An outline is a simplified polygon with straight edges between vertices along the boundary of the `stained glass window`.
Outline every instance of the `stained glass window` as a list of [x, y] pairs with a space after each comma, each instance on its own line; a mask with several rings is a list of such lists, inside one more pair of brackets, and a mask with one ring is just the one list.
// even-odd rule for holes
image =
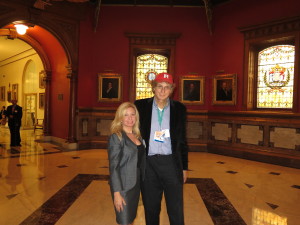
[[293, 104], [293, 95], [294, 73], [294, 69], [295, 47], [291, 45], [277, 45], [265, 49], [259, 52], [258, 57], [258, 69], [257, 92], [257, 108], [269, 108], [288, 109], [292, 108]]
[[153, 79], [157, 73], [167, 72], [168, 64], [168, 58], [162, 55], [156, 54], [145, 54], [137, 57], [136, 64], [136, 100], [140, 99], [152, 97], [153, 93], [151, 87], [151, 79]]

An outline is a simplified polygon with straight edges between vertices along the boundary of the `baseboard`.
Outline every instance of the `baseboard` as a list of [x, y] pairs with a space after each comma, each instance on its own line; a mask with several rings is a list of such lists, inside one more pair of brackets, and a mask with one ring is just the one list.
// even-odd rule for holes
[[55, 144], [63, 148], [63, 149], [70, 150], [77, 150], [78, 148], [78, 143], [70, 143], [66, 141], [66, 139], [56, 137], [52, 136], [42, 136], [39, 140], [41, 141], [54, 143]]
[[209, 153], [224, 155], [232, 157], [242, 158], [243, 159], [256, 161], [266, 163], [277, 165], [294, 168], [300, 169], [300, 157], [298, 156], [294, 156], [272, 152], [261, 150], [262, 151], [252, 149], [240, 148], [234, 148], [229, 146], [225, 146], [213, 144], [208, 144], [208, 148], [207, 149]]

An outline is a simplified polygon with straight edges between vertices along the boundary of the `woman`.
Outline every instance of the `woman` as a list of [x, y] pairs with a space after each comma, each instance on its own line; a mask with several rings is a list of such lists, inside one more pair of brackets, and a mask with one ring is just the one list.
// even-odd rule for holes
[[140, 193], [140, 181], [141, 177], [144, 177], [145, 165], [145, 149], [141, 137], [139, 127], [139, 115], [135, 105], [129, 102], [125, 102], [120, 105], [116, 112], [115, 117], [111, 125], [111, 135], [109, 138], [108, 149], [110, 180], [110, 187], [116, 214], [116, 222], [123, 225], [132, 224], [136, 216]]

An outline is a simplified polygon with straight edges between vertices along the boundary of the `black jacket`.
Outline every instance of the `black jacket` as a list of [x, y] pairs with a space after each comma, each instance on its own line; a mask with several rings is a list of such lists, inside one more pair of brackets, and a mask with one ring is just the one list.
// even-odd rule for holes
[[[188, 149], [186, 141], [186, 107], [181, 103], [177, 101], [170, 99], [170, 133], [172, 149], [172, 154], [178, 169], [179, 174], [182, 178], [182, 170], [188, 170]], [[139, 112], [140, 118], [140, 128], [141, 134], [146, 143], [146, 154], [148, 154], [151, 125], [152, 109], [154, 98], [146, 98], [148, 99], [143, 99], [135, 101], [135, 105], [136, 105]]]
[[[12, 111], [13, 107], [13, 105], [9, 105], [11, 106], [8, 106], [6, 111], [6, 115], [8, 119], [8, 125], [11, 126], [21, 126], [22, 112], [22, 107], [18, 105], [15, 106], [14, 111]], [[10, 116], [12, 115], [13, 117], [11, 118]]]

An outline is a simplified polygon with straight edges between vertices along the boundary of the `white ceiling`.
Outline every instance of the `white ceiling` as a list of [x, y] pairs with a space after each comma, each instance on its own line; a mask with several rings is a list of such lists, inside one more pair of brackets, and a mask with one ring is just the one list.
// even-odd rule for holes
[[30, 45], [23, 41], [17, 38], [12, 40], [6, 38], [8, 37], [5, 36], [0, 36], [0, 62], [2, 62], [2, 61], [18, 54], [32, 48]]

